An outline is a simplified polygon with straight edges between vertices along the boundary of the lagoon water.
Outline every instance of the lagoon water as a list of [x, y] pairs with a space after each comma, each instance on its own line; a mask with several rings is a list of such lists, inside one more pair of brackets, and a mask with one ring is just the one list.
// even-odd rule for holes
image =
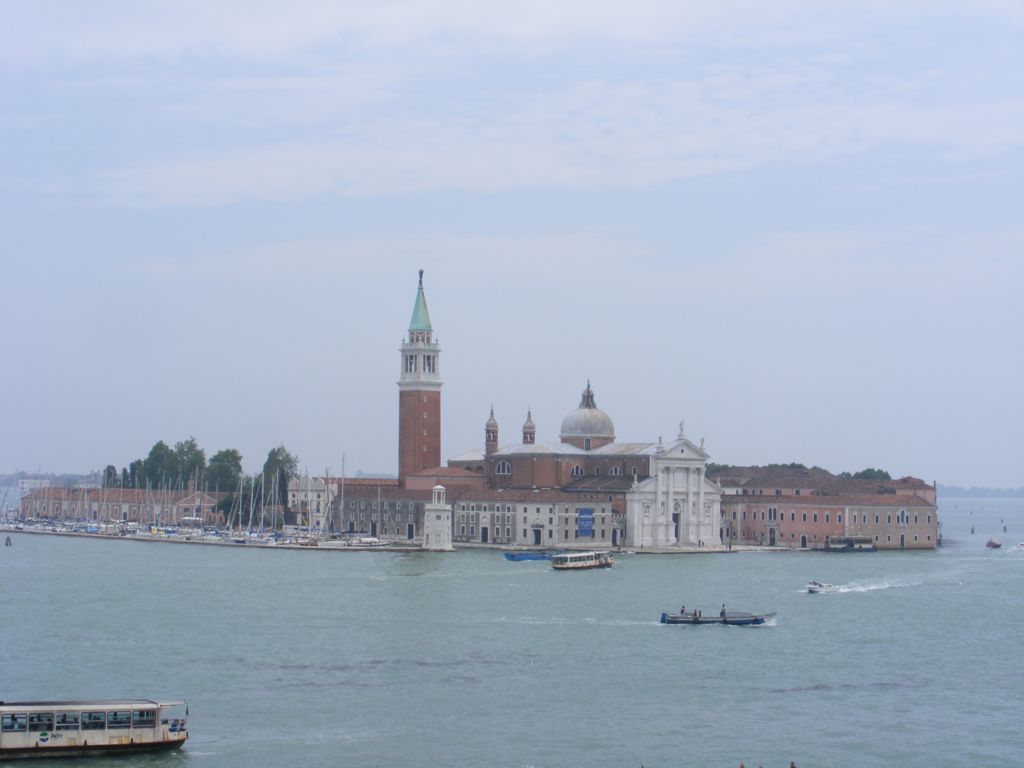
[[[263, 766], [477, 766], [491, 768], [633, 766], [809, 766], [1024, 766], [1024, 549], [1024, 500], [950, 499], [939, 504], [947, 544], [940, 551], [872, 554], [744, 553], [677, 556], [621, 555], [612, 570], [556, 574], [543, 562], [508, 562], [496, 551], [464, 551], [451, 554], [334, 553], [159, 544], [15, 534], [13, 547], [0, 549], [0, 699], [139, 696], [189, 699], [191, 738], [182, 753], [89, 762], [89, 766], [211, 768]], [[762, 628], [661, 626], [657, 616], [684, 603], [714, 613], [723, 601], [732, 610], [778, 610], [777, 626]], [[843, 586], [837, 594], [808, 595], [803, 587], [810, 578]], [[989, 535], [1003, 539], [1004, 550], [985, 549]]]

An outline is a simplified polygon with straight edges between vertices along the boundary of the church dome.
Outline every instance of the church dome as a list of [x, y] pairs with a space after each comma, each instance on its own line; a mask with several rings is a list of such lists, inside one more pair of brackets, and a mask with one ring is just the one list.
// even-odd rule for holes
[[609, 441], [614, 441], [614, 427], [611, 418], [596, 406], [593, 392], [588, 380], [587, 386], [583, 393], [579, 407], [565, 417], [561, 425], [560, 436], [563, 442], [568, 442], [572, 438], [603, 438]]

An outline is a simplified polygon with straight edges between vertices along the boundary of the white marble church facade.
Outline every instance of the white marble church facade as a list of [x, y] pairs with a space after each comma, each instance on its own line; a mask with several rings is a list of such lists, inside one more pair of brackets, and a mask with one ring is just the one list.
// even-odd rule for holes
[[650, 477], [636, 483], [626, 494], [626, 546], [636, 548], [698, 547], [720, 545], [718, 531], [722, 488], [705, 476], [709, 455], [703, 451], [703, 440], [699, 447], [686, 437], [680, 423], [680, 432], [675, 441], [668, 445], [659, 444], [651, 461]]

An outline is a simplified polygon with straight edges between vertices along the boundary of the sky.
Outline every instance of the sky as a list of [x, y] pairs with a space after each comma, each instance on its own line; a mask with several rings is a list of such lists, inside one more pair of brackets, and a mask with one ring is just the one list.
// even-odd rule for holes
[[411, 316], [419, 268], [441, 353], [444, 458], [481, 446], [492, 404], [504, 443], [515, 442], [531, 408], [539, 442], [553, 442], [589, 379], [621, 442], [670, 440], [682, 421], [719, 464], [800, 462], [837, 472], [872, 467], [950, 485], [1024, 486], [1024, 303], [1024, 7], [1018, 2], [623, 2], [193, 2], [8, 0], [0, 6], [0, 273], [6, 368], [0, 393], [0, 471], [86, 472], [144, 457], [155, 442], [195, 438], [207, 453], [238, 448], [247, 471], [258, 471], [270, 449], [283, 443], [311, 473], [397, 471], [399, 347]]

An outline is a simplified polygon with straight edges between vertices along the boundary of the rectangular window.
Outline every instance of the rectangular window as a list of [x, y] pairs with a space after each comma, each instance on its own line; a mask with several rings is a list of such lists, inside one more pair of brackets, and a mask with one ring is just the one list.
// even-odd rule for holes
[[56, 714], [56, 729], [63, 731], [77, 731], [79, 727], [79, 722], [80, 714], [77, 712], [60, 712]]
[[525, 540], [527, 537], [527, 531], [524, 527], [524, 529], [522, 529], [522, 538]]
[[156, 710], [135, 710], [132, 714], [132, 728], [151, 728], [155, 726], [156, 722]]
[[818, 513], [814, 512], [816, 513], [813, 513], [813, 522], [816, 523], [818, 522]]
[[795, 512], [791, 512], [791, 522], [795, 522]]
[[27, 713], [12, 713], [3, 715], [0, 721], [0, 730], [7, 732], [27, 731]]
[[82, 712], [81, 726], [82, 730], [103, 730], [106, 726], [106, 712]]
[[548, 537], [549, 539], [553, 538], [553, 531], [554, 530], [550, 529], [548, 531]]
[[131, 719], [131, 711], [111, 711], [107, 713], [107, 719], [108, 729], [124, 729], [130, 727]]
[[825, 513], [824, 519], [825, 523], [829, 523], [829, 519], [830, 517], [829, 513]]
[[28, 719], [28, 731], [33, 732], [52, 731], [54, 724], [54, 714], [51, 712], [43, 712], [41, 713], [30, 713]]
[[804, 512], [802, 514], [802, 522], [807, 522], [807, 514], [808, 513]]
[[841, 513], [837, 513], [837, 523], [841, 524], [843, 522]]

